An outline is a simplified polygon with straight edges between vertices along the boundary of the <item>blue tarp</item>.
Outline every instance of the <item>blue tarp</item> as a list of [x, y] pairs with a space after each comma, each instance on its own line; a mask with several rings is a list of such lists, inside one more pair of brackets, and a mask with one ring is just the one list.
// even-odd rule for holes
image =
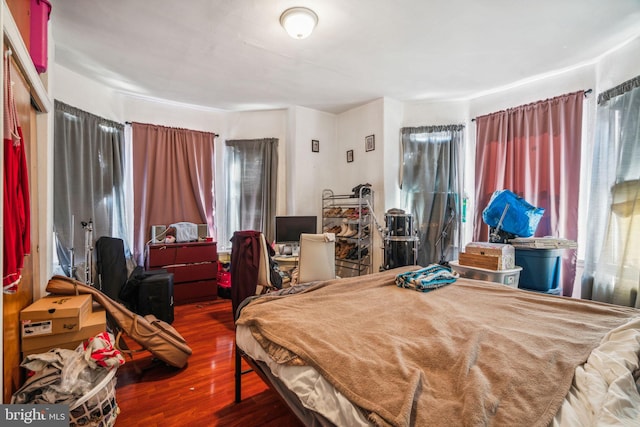
[[487, 206], [484, 210], [482, 216], [485, 223], [491, 227], [497, 227], [503, 214], [507, 205], [509, 206], [504, 216], [500, 229], [513, 234], [519, 237], [529, 237], [533, 236], [544, 212], [544, 208], [539, 208], [532, 205], [519, 196], [509, 190], [505, 189], [494, 192]]

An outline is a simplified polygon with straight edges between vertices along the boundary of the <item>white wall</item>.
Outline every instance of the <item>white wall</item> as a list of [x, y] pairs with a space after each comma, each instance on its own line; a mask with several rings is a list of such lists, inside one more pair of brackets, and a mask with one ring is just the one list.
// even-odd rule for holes
[[596, 86], [597, 92], [602, 92], [639, 75], [640, 75], [640, 36], [600, 57], [596, 64]]
[[[338, 165], [337, 172], [333, 178], [334, 184], [331, 188], [335, 194], [351, 194], [354, 187], [360, 184], [371, 184], [374, 194], [374, 213], [379, 219], [383, 220], [385, 193], [384, 189], [386, 164], [385, 151], [386, 144], [384, 128], [385, 116], [385, 101], [382, 97], [373, 101], [338, 115], [338, 136], [339, 146], [335, 157]], [[377, 271], [382, 262], [382, 244], [379, 236], [374, 233], [373, 250], [373, 272]], [[372, 151], [365, 151], [365, 138], [370, 135], [374, 135], [376, 148]], [[350, 163], [346, 163], [346, 153], [349, 149], [354, 151], [354, 160]]]
[[[334, 177], [334, 185], [333, 190], [338, 194], [347, 194], [351, 193], [352, 188], [359, 184], [370, 183], [377, 194], [384, 189], [384, 172], [382, 166], [384, 162], [384, 135], [383, 131], [384, 113], [384, 100], [380, 98], [369, 103], [352, 109], [338, 115], [338, 148], [335, 156], [340, 174]], [[375, 150], [365, 152], [365, 138], [370, 135], [375, 135]], [[354, 151], [354, 161], [346, 164], [346, 153], [349, 149]]]
[[[292, 132], [294, 136], [289, 148], [290, 174], [287, 178], [287, 199], [286, 214], [293, 215], [318, 215], [318, 230], [321, 230], [322, 189], [333, 187], [336, 175], [340, 176], [343, 159], [340, 155], [337, 131], [336, 115], [302, 107], [292, 107], [290, 114], [293, 125]], [[319, 152], [312, 152], [312, 140], [317, 140], [319, 144]]]

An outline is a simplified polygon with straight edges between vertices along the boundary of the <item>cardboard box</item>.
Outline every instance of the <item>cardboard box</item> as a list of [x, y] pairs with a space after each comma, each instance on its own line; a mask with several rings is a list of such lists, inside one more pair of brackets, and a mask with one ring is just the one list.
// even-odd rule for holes
[[512, 245], [508, 244], [484, 242], [473, 242], [466, 245], [465, 250], [465, 261], [460, 256], [460, 264], [467, 265], [496, 270], [506, 270], [515, 268], [515, 249]]
[[106, 311], [103, 309], [89, 313], [86, 320], [78, 331], [56, 334], [52, 334], [28, 336], [22, 338], [22, 349], [23, 353], [31, 352], [45, 348], [48, 349], [59, 347], [63, 344], [68, 343], [79, 343], [105, 331], [106, 329]]
[[84, 340], [76, 340], [76, 341], [60, 343], [53, 347], [47, 346], [48, 347], [37, 348], [29, 350], [23, 350], [22, 355], [23, 358], [29, 355], [33, 354], [37, 354], [46, 353], [55, 348], [59, 348], [71, 350], [75, 350]]
[[91, 311], [92, 303], [91, 295], [87, 294], [72, 296], [47, 296], [38, 300], [20, 312], [21, 330], [22, 337], [44, 335], [58, 334], [72, 332], [80, 330], [81, 325], [84, 324]]

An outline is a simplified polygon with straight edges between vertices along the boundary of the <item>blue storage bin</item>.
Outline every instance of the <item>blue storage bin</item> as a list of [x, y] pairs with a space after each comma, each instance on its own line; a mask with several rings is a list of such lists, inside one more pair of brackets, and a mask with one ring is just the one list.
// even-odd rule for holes
[[521, 248], [515, 247], [515, 264], [522, 267], [518, 287], [531, 290], [546, 292], [560, 287], [561, 258], [563, 249], [545, 249]]

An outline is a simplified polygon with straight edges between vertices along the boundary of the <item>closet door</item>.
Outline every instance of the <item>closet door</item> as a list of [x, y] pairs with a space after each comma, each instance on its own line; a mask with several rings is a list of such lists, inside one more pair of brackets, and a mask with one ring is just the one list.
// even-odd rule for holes
[[38, 213], [37, 204], [37, 169], [36, 156], [31, 154], [36, 152], [32, 139], [35, 134], [34, 123], [35, 113], [31, 106], [30, 87], [12, 58], [10, 66], [11, 77], [13, 84], [13, 92], [18, 113], [18, 120], [23, 133], [25, 150], [29, 172], [31, 219], [31, 254], [25, 256], [22, 272], [22, 279], [15, 294], [3, 294], [3, 335], [4, 341], [3, 386], [3, 402], [9, 402], [13, 393], [20, 387], [24, 380], [19, 365], [22, 361], [20, 349], [20, 331], [19, 312], [33, 301], [34, 268], [35, 262], [33, 253], [37, 253], [37, 217]]

